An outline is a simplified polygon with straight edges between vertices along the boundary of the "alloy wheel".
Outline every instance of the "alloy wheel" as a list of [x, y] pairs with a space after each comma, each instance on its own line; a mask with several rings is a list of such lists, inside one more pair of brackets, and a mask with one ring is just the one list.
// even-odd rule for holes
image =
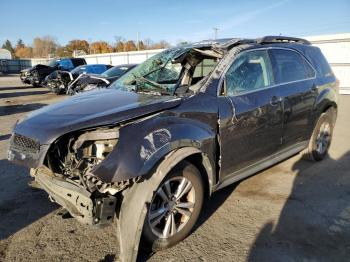
[[173, 177], [167, 180], [160, 185], [153, 197], [148, 214], [148, 222], [153, 233], [160, 238], [168, 238], [173, 236], [181, 230], [186, 225], [190, 218], [194, 209], [195, 201], [195, 190], [191, 182], [187, 178], [178, 176], [179, 177]]

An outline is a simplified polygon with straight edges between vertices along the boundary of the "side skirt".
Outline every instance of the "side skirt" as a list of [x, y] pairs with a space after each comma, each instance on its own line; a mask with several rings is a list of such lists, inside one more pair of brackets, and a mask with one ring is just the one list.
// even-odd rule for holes
[[307, 147], [309, 141], [304, 141], [296, 144], [292, 146], [277, 152], [276, 153], [253, 164], [249, 166], [236, 171], [220, 182], [214, 187], [213, 192], [223, 188], [231, 184], [241, 180], [257, 173], [269, 167], [298, 153]]

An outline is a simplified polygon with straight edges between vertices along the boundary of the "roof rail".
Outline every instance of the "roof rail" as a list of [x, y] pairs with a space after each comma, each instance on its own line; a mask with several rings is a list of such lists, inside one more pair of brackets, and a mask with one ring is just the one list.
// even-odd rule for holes
[[307, 45], [311, 45], [311, 44], [308, 40], [300, 38], [291, 37], [281, 36], [266, 36], [259, 39], [257, 39], [257, 43], [261, 44], [276, 43], [298, 43]]

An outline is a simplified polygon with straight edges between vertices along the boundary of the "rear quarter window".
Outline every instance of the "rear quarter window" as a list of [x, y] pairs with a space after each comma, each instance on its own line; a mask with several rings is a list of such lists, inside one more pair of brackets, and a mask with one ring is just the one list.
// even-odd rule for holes
[[333, 72], [328, 62], [324, 56], [319, 48], [315, 47], [310, 47], [305, 50], [305, 54], [306, 56], [311, 62], [315, 68], [319, 76], [324, 77], [333, 76]]

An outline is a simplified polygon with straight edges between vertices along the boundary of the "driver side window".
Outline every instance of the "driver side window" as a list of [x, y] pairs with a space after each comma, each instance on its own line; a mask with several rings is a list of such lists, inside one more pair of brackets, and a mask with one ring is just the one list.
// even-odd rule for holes
[[260, 89], [268, 86], [272, 84], [272, 75], [270, 63], [268, 54], [266, 50], [258, 50], [252, 51], [245, 52], [238, 56], [234, 61], [226, 73], [225, 77], [226, 91], [227, 95], [237, 95], [243, 93]]

